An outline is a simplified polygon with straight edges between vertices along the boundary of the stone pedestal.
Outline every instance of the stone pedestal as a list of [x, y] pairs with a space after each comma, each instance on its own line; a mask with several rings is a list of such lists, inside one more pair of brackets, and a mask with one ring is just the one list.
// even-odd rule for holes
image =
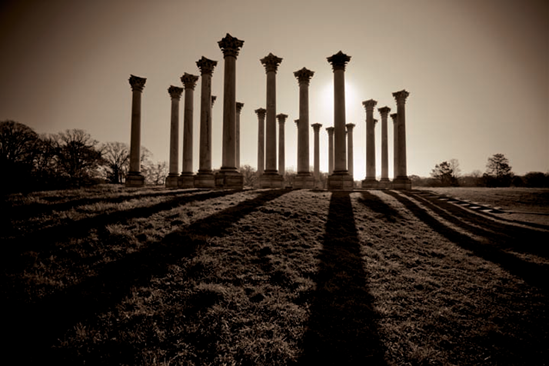
[[266, 164], [264, 173], [260, 178], [260, 188], [282, 188], [283, 177], [278, 174], [276, 150], [276, 75], [277, 69], [282, 59], [269, 52], [269, 55], [260, 60], [265, 67], [267, 76], [266, 127], [266, 153], [265, 157]]
[[333, 174], [334, 164], [334, 138], [333, 140], [334, 127], [327, 127], [326, 130], [328, 134], [328, 147], [329, 145], [328, 152], [328, 157], [329, 175]]
[[200, 126], [199, 166], [198, 174], [194, 177], [194, 187], [199, 188], [215, 188], [215, 180], [212, 169], [212, 162], [211, 158], [212, 152], [212, 120], [211, 116], [213, 103], [211, 93], [211, 80], [214, 69], [218, 62], [203, 57], [196, 63], [201, 72], [201, 103]]
[[132, 109], [131, 122], [130, 167], [128, 175], [126, 177], [125, 185], [128, 187], [140, 187], [144, 186], [145, 180], [140, 171], [140, 145], [141, 141], [140, 137], [141, 123], [141, 96], [147, 79], [131, 75], [129, 80], [132, 90]]
[[345, 127], [346, 123], [345, 100], [345, 82], [344, 75], [346, 64], [350, 61], [351, 57], [339, 51], [338, 53], [326, 58], [332, 66], [334, 74], [334, 171], [328, 178], [328, 190], [353, 190], [354, 186], [353, 178], [348, 174], [347, 163]]
[[183, 89], [175, 86], [170, 86], [168, 89], [171, 99], [171, 112], [170, 135], [170, 143], [169, 145], [170, 149], [169, 174], [166, 179], [165, 184], [167, 188], [178, 188], [178, 179], [179, 175], [178, 171], [179, 139], [179, 103]]
[[314, 72], [304, 67], [293, 74], [297, 78], [299, 86], [299, 112], [298, 135], [298, 172], [295, 178], [294, 188], [314, 188], [314, 179], [309, 170], [310, 161], [309, 152], [309, 132], [308, 128], [309, 124], [309, 84]]
[[411, 189], [411, 181], [407, 175], [406, 136], [405, 102], [410, 93], [405, 90], [393, 93], [393, 95], [397, 103], [398, 137], [398, 166], [397, 177], [393, 180], [392, 189]]
[[375, 155], [376, 151], [375, 146], [375, 121], [373, 117], [374, 108], [378, 102], [374, 100], [363, 101], [366, 112], [366, 175], [365, 180], [362, 181], [362, 188], [372, 189], [373, 188], [378, 188], [378, 182], [376, 179], [376, 160]]

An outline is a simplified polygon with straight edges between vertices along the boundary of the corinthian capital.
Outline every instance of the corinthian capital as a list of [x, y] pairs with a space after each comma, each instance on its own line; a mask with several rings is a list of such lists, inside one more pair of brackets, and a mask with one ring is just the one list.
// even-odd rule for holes
[[217, 97], [212, 95], [211, 98], [211, 107], [213, 107], [215, 102], [217, 98]]
[[279, 65], [282, 61], [283, 59], [276, 56], [271, 53], [269, 53], [269, 55], [259, 60], [264, 66], [267, 73], [270, 72], [277, 72], [277, 69]]
[[183, 88], [174, 86], [173, 85], [168, 88], [168, 91], [172, 99], [177, 99], [179, 100], [183, 91]]
[[288, 115], [280, 113], [281, 114], [276, 115], [276, 119], [277, 118], [279, 123], [285, 123], [285, 121], [288, 116]]
[[308, 85], [309, 85], [310, 80], [314, 74], [314, 71], [309, 70], [304, 67], [303, 68], [295, 72], [294, 71], [294, 75], [298, 80], [299, 85], [303, 84]]
[[376, 101], [372, 99], [371, 100], [363, 101], [362, 103], [365, 108], [367, 112], [373, 112], [374, 108], [377, 104], [377, 101]]
[[334, 132], [335, 128], [333, 127], [327, 127], [326, 130], [328, 132], [329, 136], [332, 136]]
[[311, 126], [315, 132], [318, 132], [319, 131], [321, 126], [323, 125], [319, 123], [314, 123], [316, 124], [312, 124]]
[[191, 74], [185, 73], [184, 74], [181, 78], [180, 77], [182, 83], [184, 84], [185, 89], [194, 90], [195, 87], [198, 79], [199, 79], [199, 77]]
[[397, 122], [398, 115], [397, 113], [392, 113], [394, 114], [390, 114], [391, 119], [392, 117], [393, 123], [395, 123]]
[[328, 62], [332, 64], [333, 71], [340, 70], [346, 71], [345, 70], [346, 64], [350, 61], [351, 57], [345, 54], [340, 51], [338, 53], [333, 55], [329, 57], [327, 57]]
[[133, 91], [135, 91], [142, 92], [144, 88], [146, 80], [146, 78], [139, 77], [132, 75], [130, 75], [129, 82]]
[[239, 115], [240, 114], [242, 109], [244, 105], [244, 103], [238, 102], [236, 102], [236, 111]]
[[401, 104], [404, 105], [408, 96], [409, 96], [409, 92], [405, 91], [407, 90], [401, 90], [403, 91], [394, 92], [393, 95], [397, 103], [397, 105]]
[[223, 53], [225, 58], [226, 57], [231, 56], [236, 58], [238, 56], [240, 48], [243, 46], [244, 43], [245, 42], [234, 37], [227, 33], [226, 36], [222, 40], [218, 42], [218, 44]]
[[355, 124], [351, 123], [348, 124], [346, 124], [347, 130], [347, 131], [352, 130], [355, 126]]
[[202, 57], [199, 61], [196, 62], [196, 63], [201, 72], [202, 75], [208, 74], [211, 75], [213, 74], [213, 71], [217, 64], [217, 61], [215, 61], [208, 59], [203, 56]]
[[386, 107], [378, 108], [378, 110], [382, 116], [382, 118], [386, 118], [388, 114], [391, 110], [389, 107], [385, 106]]
[[258, 116], [260, 119], [264, 119], [266, 114], [266, 109], [262, 108], [258, 108], [260, 109], [256, 109], [255, 112]]
[[299, 127], [299, 119], [298, 119], [294, 120], [294, 121], [296, 125], [296, 127]]

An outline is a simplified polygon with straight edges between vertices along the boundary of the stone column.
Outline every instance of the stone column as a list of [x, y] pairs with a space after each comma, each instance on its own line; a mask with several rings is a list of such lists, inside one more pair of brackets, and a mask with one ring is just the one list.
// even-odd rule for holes
[[276, 144], [276, 75], [277, 69], [282, 59], [270, 53], [260, 61], [265, 68], [267, 77], [267, 90], [266, 94], [267, 98], [266, 105], [266, 155], [265, 153], [266, 162], [264, 174], [260, 178], [260, 188], [282, 188], [283, 178], [278, 172], [277, 167]]
[[283, 177], [285, 173], [285, 121], [288, 116], [284, 114], [279, 114], [276, 116], [279, 124], [279, 135], [278, 158], [278, 170], [279, 174]]
[[144, 177], [140, 171], [140, 146], [141, 140], [140, 136], [141, 124], [141, 96], [147, 79], [131, 75], [129, 80], [132, 90], [132, 103], [131, 126], [130, 155], [130, 168], [126, 177], [125, 186], [130, 187], [140, 187], [144, 186]]
[[310, 168], [309, 146], [309, 132], [308, 128], [309, 124], [309, 82], [315, 72], [308, 70], [305, 67], [293, 73], [296, 78], [297, 78], [299, 86], [299, 113], [298, 136], [298, 172], [295, 178], [294, 188], [314, 188], [314, 179], [311, 175], [309, 168]]
[[169, 147], [170, 151], [169, 158], [169, 174], [165, 181], [165, 186], [168, 188], [178, 188], [178, 179], [179, 175], [178, 172], [179, 138], [179, 102], [184, 88], [174, 86], [170, 86], [168, 89], [171, 99], [171, 110], [170, 133], [170, 140]]
[[382, 121], [381, 130], [382, 143], [381, 146], [381, 179], [379, 183], [380, 188], [389, 188], [388, 167], [388, 125], [387, 121], [389, 113], [391, 109], [389, 107], [385, 106], [386, 107], [378, 108], [378, 110], [381, 116], [381, 123]]
[[411, 189], [411, 181], [407, 176], [407, 166], [406, 143], [406, 130], [405, 107], [406, 100], [410, 93], [405, 90], [393, 93], [397, 104], [398, 126], [398, 141], [399, 145], [398, 150], [398, 169], [397, 176], [393, 182], [393, 189]]
[[203, 57], [196, 63], [201, 72], [201, 94], [200, 135], [199, 158], [199, 167], [198, 174], [195, 176], [194, 183], [195, 188], [215, 188], [215, 179], [212, 170], [212, 121], [211, 117], [212, 109], [211, 82], [212, 74], [217, 62]]
[[353, 152], [354, 154], [353, 147], [353, 129], [356, 125], [351, 123], [350, 124], [346, 124], [347, 130], [347, 146], [348, 160], [347, 158], [348, 164], [348, 171], [349, 175], [353, 178], [353, 188], [354, 186], [354, 159]]
[[181, 82], [183, 83], [185, 91], [183, 133], [183, 144], [182, 165], [183, 165], [181, 174], [178, 179], [178, 188], [194, 188], [193, 163], [193, 133], [194, 89], [199, 78], [200, 77], [186, 73], [185, 73], [181, 78]]
[[393, 180], [397, 177], [398, 167], [398, 117], [397, 113], [394, 113], [390, 115], [392, 119], [393, 123], [393, 149], [394, 159], [393, 165], [394, 163], [393, 172]]
[[323, 124], [317, 123], [313, 124], [312, 125], [314, 132], [314, 173], [315, 185], [316, 189], [321, 187], [320, 180], [320, 156], [319, 158], [320, 149], [319, 132], [322, 125]]
[[224, 55], [224, 92], [223, 115], [223, 134], [222, 157], [222, 165], [220, 171], [216, 176], [216, 187], [224, 188], [243, 189], [243, 177], [236, 167], [236, 59], [244, 42], [234, 37], [227, 33], [226, 35], [218, 44]]
[[243, 103], [237, 102], [236, 105], [236, 167], [238, 171], [240, 168], [240, 121], [241, 111], [244, 105]]
[[378, 188], [378, 182], [376, 179], [376, 164], [375, 133], [375, 121], [373, 117], [374, 109], [377, 103], [375, 100], [369, 100], [362, 103], [366, 111], [366, 175], [365, 180], [362, 181], [362, 188]]
[[334, 127], [327, 127], [326, 130], [328, 133], [328, 142], [329, 148], [328, 159], [329, 171], [329, 175], [333, 174], [334, 166]]
[[346, 64], [350, 61], [351, 57], [339, 51], [338, 53], [327, 58], [328, 62], [332, 65], [334, 76], [334, 169], [333, 174], [328, 177], [328, 189], [333, 190], [353, 190], [354, 183], [352, 178], [349, 174], [347, 168], [346, 144], [345, 131], [346, 120], [345, 101], [345, 81], [344, 76]]
[[296, 148], [297, 146], [296, 157], [296, 167], [299, 163], [299, 154], [300, 150], [299, 131], [299, 119], [294, 120], [294, 121], [296, 125], [297, 133], [297, 141]]
[[264, 155], [265, 139], [264, 128], [265, 130], [265, 123], [266, 109], [260, 108], [254, 111], [258, 117], [258, 161], [257, 165], [258, 183], [261, 176], [264, 172], [264, 167], [265, 159]]

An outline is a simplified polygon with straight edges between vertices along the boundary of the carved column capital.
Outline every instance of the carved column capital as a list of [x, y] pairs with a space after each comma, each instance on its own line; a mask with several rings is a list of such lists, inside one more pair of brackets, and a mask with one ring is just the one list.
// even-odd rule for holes
[[373, 119], [374, 125], [378, 123], [378, 119]]
[[285, 121], [288, 116], [288, 115], [280, 113], [275, 117], [277, 118], [279, 123], [285, 123]]
[[242, 109], [244, 105], [244, 103], [238, 102], [236, 104], [236, 111], [239, 115], [240, 114]]
[[347, 130], [347, 131], [352, 130], [355, 126], [355, 124], [349, 123], [350, 124], [346, 124]]
[[183, 88], [174, 86], [173, 85], [168, 88], [168, 91], [172, 99], [180, 99], [183, 91]]
[[373, 112], [374, 108], [377, 104], [377, 101], [376, 101], [372, 99], [371, 100], [363, 101], [362, 103], [368, 113], [369, 111]]
[[199, 78], [200, 77], [191, 74], [185, 73], [184, 74], [180, 79], [183, 84], [185, 88], [185, 89], [194, 90], [195, 87]]
[[345, 70], [346, 64], [350, 61], [351, 57], [345, 54], [341, 51], [337, 52], [339, 53], [333, 55], [329, 57], [327, 57], [328, 62], [332, 65], [333, 71], [340, 70], [346, 71]]
[[394, 114], [390, 114], [390, 116], [395, 124], [397, 121], [398, 114], [396, 113], [392, 113]]
[[203, 56], [202, 57], [199, 61], [196, 62], [196, 63], [201, 72], [201, 75], [209, 74], [211, 76], [217, 64], [217, 61], [212, 60], [208, 59]]
[[270, 72], [275, 72], [276, 74], [279, 64], [281, 63], [283, 59], [276, 56], [271, 53], [269, 53], [269, 55], [259, 60], [262, 63], [265, 68], [267, 73]]
[[407, 90], [401, 90], [403, 91], [394, 92], [393, 95], [397, 103], [397, 105], [401, 104], [404, 105], [408, 96], [409, 96], [409, 92], [405, 91]]
[[314, 71], [309, 70], [304, 67], [303, 68], [295, 72], [294, 71], [294, 75], [297, 79], [300, 86], [302, 84], [309, 85], [310, 80], [314, 74]]
[[296, 127], [299, 127], [299, 119], [298, 119], [294, 120], [294, 121], [296, 125]]
[[220, 41], [217, 42], [225, 57], [231, 56], [236, 58], [238, 56], [240, 48], [241, 48], [245, 42], [234, 37], [227, 33], [225, 37]]
[[260, 119], [264, 119], [266, 114], [266, 109], [262, 108], [258, 108], [260, 109], [256, 109], [255, 112], [258, 116]]
[[336, 127], [327, 127], [326, 130], [328, 132], [329, 136], [332, 136], [334, 132], [335, 128]]
[[313, 131], [317, 132], [319, 131], [321, 126], [323, 125], [319, 123], [314, 123], [316, 124], [312, 124], [311, 127], [315, 130]]
[[212, 95], [211, 98], [211, 107], [213, 107], [215, 102], [217, 98], [217, 97]]
[[386, 106], [384, 107], [378, 108], [379, 113], [383, 116], [382, 117], [386, 118], [389, 113], [392, 110], [388, 107]]
[[139, 76], [130, 75], [129, 82], [133, 91], [135, 91], [142, 92], [144, 88], [146, 82], [146, 78], [138, 77]]

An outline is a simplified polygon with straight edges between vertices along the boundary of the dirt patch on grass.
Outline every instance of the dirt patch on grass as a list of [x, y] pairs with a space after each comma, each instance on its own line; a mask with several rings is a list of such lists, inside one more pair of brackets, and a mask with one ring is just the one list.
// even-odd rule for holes
[[549, 323], [547, 311], [549, 288], [549, 231], [489, 216], [420, 191], [399, 192], [393, 191], [327, 192], [272, 190], [241, 191], [143, 190], [112, 189], [106, 192], [72, 191], [65, 196], [60, 193], [10, 197], [3, 205], [14, 213], [3, 218], [1, 292], [11, 321], [3, 330], [11, 336], [5, 351], [24, 363], [54, 359], [57, 364], [196, 365], [248, 364], [373, 364], [377, 365], [466, 364], [541, 364], [548, 359]]

